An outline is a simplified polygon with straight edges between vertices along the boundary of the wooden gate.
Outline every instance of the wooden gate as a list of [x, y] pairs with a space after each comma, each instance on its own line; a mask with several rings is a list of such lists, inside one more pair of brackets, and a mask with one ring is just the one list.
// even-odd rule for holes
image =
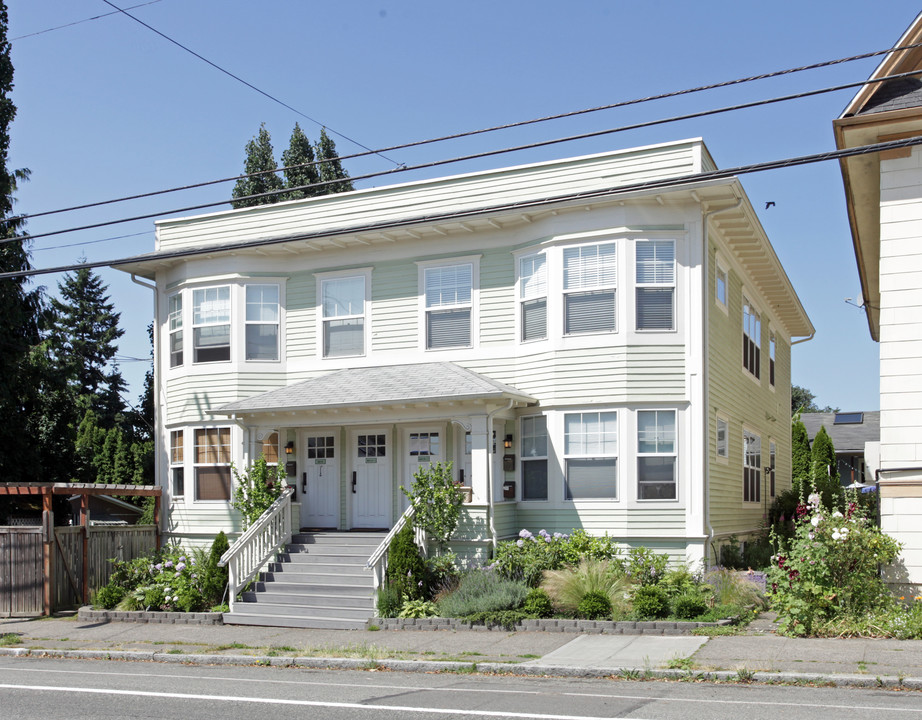
[[43, 538], [41, 526], [27, 526], [23, 527], [0, 527], [0, 617], [31, 616], [42, 614], [43, 610]]

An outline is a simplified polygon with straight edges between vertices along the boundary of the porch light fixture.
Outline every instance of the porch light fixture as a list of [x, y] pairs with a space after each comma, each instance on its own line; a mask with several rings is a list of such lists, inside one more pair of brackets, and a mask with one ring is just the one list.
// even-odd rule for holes
[[285, 455], [289, 455], [293, 454], [294, 450], [294, 443], [293, 441], [289, 441], [285, 446]]
[[506, 434], [504, 440], [503, 445], [506, 450], [512, 449], [513, 445], [513, 436], [510, 434]]

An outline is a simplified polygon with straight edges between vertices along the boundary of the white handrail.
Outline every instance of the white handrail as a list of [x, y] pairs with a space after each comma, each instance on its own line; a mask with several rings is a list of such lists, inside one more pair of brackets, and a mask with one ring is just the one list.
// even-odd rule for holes
[[220, 567], [228, 566], [228, 591], [230, 612], [234, 611], [237, 591], [251, 581], [270, 558], [291, 541], [292, 536], [291, 519], [291, 498], [295, 489], [289, 486], [284, 489], [282, 494], [230, 547], [222, 556], [218, 563]]
[[[365, 570], [374, 569], [374, 584], [375, 602], [377, 602], [378, 591], [384, 584], [387, 566], [387, 558], [389, 547], [394, 538], [412, 518], [416, 511], [415, 507], [411, 502], [387, 535], [370, 556], [365, 566]], [[427, 555], [427, 538], [424, 529], [415, 528], [414, 538], [423, 555]]]

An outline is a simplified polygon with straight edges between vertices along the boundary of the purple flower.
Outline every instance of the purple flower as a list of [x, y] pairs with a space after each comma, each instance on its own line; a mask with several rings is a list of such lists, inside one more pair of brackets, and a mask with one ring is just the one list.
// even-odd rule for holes
[[520, 539], [516, 541], [516, 545], [520, 548], [524, 546], [524, 541], [521, 539]]
[[171, 560], [167, 560], [164, 564], [165, 567], [168, 568], [172, 568], [173, 566], [173, 564]]
[[176, 571], [178, 572], [182, 572], [186, 567], [185, 563], [180, 562], [180, 563], [176, 565]]
[[161, 571], [163, 568], [163, 566], [160, 562], [153, 567], [158, 571]]
[[526, 529], [522, 529], [519, 534], [519, 537], [525, 539], [529, 539], [533, 537], [532, 533], [530, 532]]

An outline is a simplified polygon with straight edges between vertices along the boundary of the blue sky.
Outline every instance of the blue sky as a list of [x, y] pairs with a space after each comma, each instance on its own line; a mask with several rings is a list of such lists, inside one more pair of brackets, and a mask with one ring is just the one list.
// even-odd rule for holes
[[[893, 45], [921, 8], [910, 0], [744, 3], [737, 1], [663, 2], [476, 0], [453, 4], [419, 0], [329, 2], [270, 0], [160, 0], [130, 11], [160, 31], [338, 133], [375, 148], [585, 108], [883, 49]], [[38, 35], [31, 34], [113, 11], [100, 0], [8, 0], [18, 114], [12, 130], [11, 164], [32, 170], [32, 179], [19, 191], [19, 212], [33, 213], [234, 175], [242, 171], [245, 145], [264, 121], [280, 156], [296, 120], [312, 139], [319, 135], [319, 125], [240, 84], [118, 13]], [[864, 313], [844, 300], [861, 297], [837, 162], [743, 176], [742, 182], [817, 331], [815, 339], [793, 348], [793, 382], [813, 390], [820, 404], [867, 410], [879, 408], [878, 347], [870, 338]], [[364, 187], [702, 136], [720, 168], [833, 150], [832, 123], [855, 92], [848, 90], [787, 103], [508, 154], [361, 182]], [[411, 165], [866, 79], [880, 60], [872, 59], [684, 97], [386, 154], [391, 161]], [[153, 249], [152, 219], [36, 239], [32, 262], [39, 268], [132, 255]], [[41, 233], [210, 202], [229, 198], [231, 184], [31, 220], [28, 231]], [[126, 332], [119, 351], [125, 358], [147, 358], [146, 327], [152, 316], [152, 295], [120, 271], [102, 270]], [[394, 163], [374, 156], [345, 162], [352, 176], [388, 170]], [[146, 363], [125, 361], [121, 365], [136, 398]], [[341, 154], [357, 152], [355, 145], [333, 134]], [[46, 274], [36, 281], [53, 292], [60, 277]], [[121, 0], [125, 8], [148, 0]]]

